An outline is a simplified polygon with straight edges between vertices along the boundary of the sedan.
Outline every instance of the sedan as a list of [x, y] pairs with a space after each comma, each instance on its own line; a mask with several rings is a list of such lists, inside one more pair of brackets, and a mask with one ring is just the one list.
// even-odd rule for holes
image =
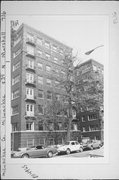
[[94, 149], [99, 148], [103, 145], [102, 144], [100, 140], [91, 140], [85, 143], [82, 143], [83, 147], [83, 149], [92, 149], [90, 150]]
[[27, 148], [27, 150], [21, 151], [17, 151], [12, 154], [12, 157], [16, 158], [20, 157], [18, 158], [34, 158], [43, 157], [47, 157], [51, 158], [52, 157], [58, 153], [56, 148], [48, 147], [45, 148], [44, 146], [40, 145], [36, 146], [35, 148], [35, 146], [30, 148]]
[[59, 154], [62, 152], [64, 152], [68, 154], [70, 154], [72, 152], [76, 152], [74, 151], [80, 152], [78, 151], [82, 152], [83, 150], [83, 148], [81, 144], [77, 141], [69, 141], [67, 142], [63, 145], [58, 147], [57, 149]]

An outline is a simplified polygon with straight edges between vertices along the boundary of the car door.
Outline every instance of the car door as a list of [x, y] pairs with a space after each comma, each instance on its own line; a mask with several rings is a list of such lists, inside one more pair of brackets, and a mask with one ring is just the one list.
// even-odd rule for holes
[[80, 145], [77, 141], [75, 143], [76, 145], [75, 146], [77, 152], [80, 148]]
[[37, 158], [38, 157], [42, 157], [44, 152], [43, 147], [41, 146], [35, 146], [37, 147], [32, 150], [30, 150], [30, 157]]
[[36, 156], [38, 157], [42, 157], [46, 156], [47, 153], [44, 147], [42, 146], [37, 146], [37, 151]]
[[76, 151], [76, 146], [75, 142], [71, 142], [71, 151]]

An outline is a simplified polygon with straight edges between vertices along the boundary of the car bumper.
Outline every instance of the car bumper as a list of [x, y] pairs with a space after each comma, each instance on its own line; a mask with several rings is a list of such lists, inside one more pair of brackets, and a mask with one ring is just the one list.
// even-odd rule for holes
[[67, 152], [65, 151], [67, 150], [58, 150], [58, 154], [63, 153]]

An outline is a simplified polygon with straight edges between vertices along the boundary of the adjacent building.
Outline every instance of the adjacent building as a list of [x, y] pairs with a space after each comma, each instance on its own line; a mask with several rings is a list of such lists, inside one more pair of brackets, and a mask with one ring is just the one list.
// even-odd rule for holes
[[[57, 140], [57, 143], [61, 143], [65, 141], [66, 135], [66, 131], [65, 127], [63, 123], [64, 119], [60, 115], [58, 124], [56, 129], [54, 130], [53, 124], [51, 121], [48, 125], [48, 127], [44, 125], [45, 115], [45, 107], [52, 101], [54, 97], [58, 99], [62, 98], [65, 94], [64, 89], [59, 86], [61, 80], [65, 75], [65, 69], [63, 66], [62, 60], [63, 60], [65, 53], [72, 53], [72, 48], [71, 48], [39, 31], [35, 30], [35, 29], [28, 26], [29, 25], [22, 24], [16, 32], [12, 33], [11, 62], [11, 112], [12, 138], [11, 136], [12, 144], [12, 149], [16, 150], [17, 148], [27, 147], [40, 144], [54, 144], [54, 137], [56, 134], [60, 136]], [[72, 126], [72, 135], [73, 139], [78, 140], [80, 137], [80, 130], [78, 130], [78, 126], [74, 123]]]
[[[92, 105], [85, 107], [84, 109], [80, 106], [81, 107], [77, 115], [77, 118], [79, 121], [82, 137], [90, 137], [91, 139], [95, 139], [102, 140], [103, 138], [103, 102], [98, 105], [101, 107], [96, 107], [96, 104], [93, 104], [94, 102], [92, 104]], [[97, 101], [103, 101], [103, 72], [104, 68], [102, 64], [99, 63], [92, 59], [89, 60], [80, 64], [80, 65], [76, 67], [76, 72], [77, 84], [79, 84], [79, 89], [83, 91], [85, 93], [92, 84], [93, 88], [93, 97], [96, 93], [95, 92], [99, 85], [102, 87], [99, 87], [102, 92], [100, 94], [101, 94], [101, 98], [98, 93], [98, 97], [100, 97], [100, 99]]]

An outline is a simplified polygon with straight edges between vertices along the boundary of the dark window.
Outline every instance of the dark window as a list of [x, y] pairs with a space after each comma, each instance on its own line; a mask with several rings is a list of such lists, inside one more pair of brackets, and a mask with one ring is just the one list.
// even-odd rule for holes
[[43, 105], [38, 105], [38, 112], [39, 114], [43, 114]]
[[38, 96], [39, 98], [43, 98], [43, 90], [40, 90], [39, 88], [38, 92]]
[[40, 121], [38, 124], [38, 130], [43, 130], [43, 125]]

